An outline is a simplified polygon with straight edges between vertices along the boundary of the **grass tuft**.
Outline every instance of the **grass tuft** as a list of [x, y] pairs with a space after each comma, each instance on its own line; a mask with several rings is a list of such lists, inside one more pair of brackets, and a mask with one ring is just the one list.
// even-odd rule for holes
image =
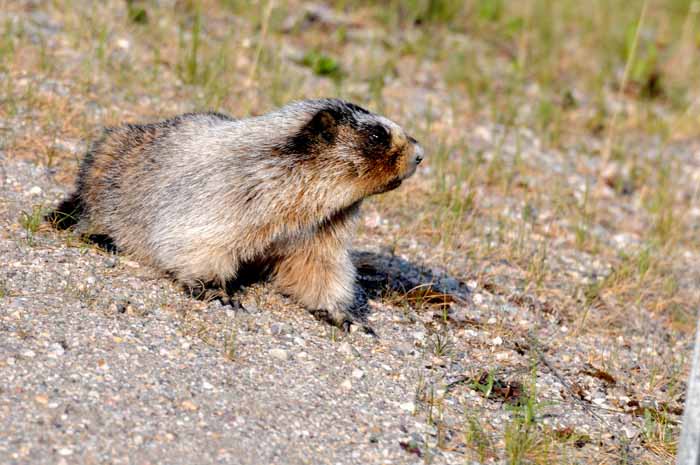
[[34, 205], [30, 211], [21, 211], [19, 218], [19, 222], [25, 232], [25, 238], [29, 246], [33, 246], [35, 244], [34, 237], [39, 230], [43, 222], [46, 212], [43, 206], [39, 205]]

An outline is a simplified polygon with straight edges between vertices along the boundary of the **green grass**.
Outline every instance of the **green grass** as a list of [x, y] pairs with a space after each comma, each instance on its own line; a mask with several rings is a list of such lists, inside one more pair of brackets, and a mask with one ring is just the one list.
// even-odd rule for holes
[[31, 246], [35, 245], [34, 237], [43, 223], [43, 219], [46, 212], [42, 205], [34, 205], [30, 211], [21, 211], [19, 219], [19, 223], [24, 230], [26, 242]]
[[678, 442], [677, 437], [678, 432], [665, 412], [648, 409], [644, 409], [642, 434], [644, 446], [671, 461], [676, 455]]
[[490, 457], [494, 455], [495, 451], [494, 439], [491, 436], [484, 428], [479, 411], [468, 411], [465, 415], [465, 425], [464, 442], [467, 447], [473, 454], [474, 458], [483, 463]]
[[454, 350], [454, 343], [449, 333], [445, 331], [446, 332], [437, 332], [430, 337], [428, 341], [428, 349], [430, 353], [436, 357], [446, 357], [451, 355]]
[[521, 403], [512, 408], [511, 419], [506, 425], [504, 430], [505, 454], [506, 462], [510, 465], [520, 465], [533, 456], [544, 456], [548, 458], [550, 450], [548, 441], [545, 441], [538, 428], [537, 419], [541, 406], [536, 397], [535, 381], [534, 376], [526, 395]]
[[235, 327], [232, 327], [229, 332], [224, 343], [224, 356], [227, 360], [232, 361], [236, 360], [237, 352], [237, 331]]
[[[589, 435], [577, 433], [572, 427], [553, 429], [542, 422], [546, 408], [551, 408], [552, 404], [538, 399], [536, 384], [538, 374], [537, 365], [532, 366], [528, 382], [521, 386], [522, 390], [514, 397], [501, 404], [501, 409], [508, 412], [508, 421], [496, 428], [482, 418], [478, 409], [466, 409], [464, 413], [464, 426], [463, 441], [468, 451], [467, 458], [478, 460], [482, 463], [490, 463], [489, 460], [497, 459], [510, 465], [565, 463], [580, 463], [574, 459], [580, 455], [578, 449], [591, 441]], [[493, 370], [478, 380], [470, 383], [470, 388], [478, 392], [485, 399], [493, 401], [499, 397], [493, 394], [495, 386], [502, 387], [503, 381], [496, 379]]]

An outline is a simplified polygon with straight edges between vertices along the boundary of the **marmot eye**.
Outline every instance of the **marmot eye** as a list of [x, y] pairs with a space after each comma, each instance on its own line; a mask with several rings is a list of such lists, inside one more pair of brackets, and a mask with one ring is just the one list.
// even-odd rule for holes
[[390, 140], [390, 135], [388, 130], [382, 125], [375, 125], [368, 128], [368, 139], [371, 144], [376, 145], [388, 145]]

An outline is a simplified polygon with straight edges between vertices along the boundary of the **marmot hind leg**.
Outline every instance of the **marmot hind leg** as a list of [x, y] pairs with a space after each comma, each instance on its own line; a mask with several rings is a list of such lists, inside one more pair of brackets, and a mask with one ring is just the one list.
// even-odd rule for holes
[[98, 246], [107, 252], [116, 253], [118, 250], [111, 237], [91, 224], [88, 217], [85, 205], [78, 190], [64, 200], [53, 210], [44, 216], [44, 221], [48, 222], [53, 228], [60, 230], [70, 230], [84, 241]]
[[57, 208], [48, 213], [43, 219], [57, 229], [64, 230], [72, 227], [78, 224], [82, 218], [85, 212], [85, 206], [78, 191], [76, 191], [60, 203]]

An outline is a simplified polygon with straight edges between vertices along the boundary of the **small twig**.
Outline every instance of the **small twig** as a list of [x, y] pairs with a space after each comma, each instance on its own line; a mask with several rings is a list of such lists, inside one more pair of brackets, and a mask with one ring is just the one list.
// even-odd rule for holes
[[528, 336], [528, 341], [537, 356], [539, 361], [558, 379], [558, 381], [564, 385], [571, 395], [581, 406], [585, 410], [592, 416], [605, 424], [609, 427], [611, 427], [608, 421], [593, 411], [590, 404], [576, 395], [575, 395], [573, 387], [559, 372], [547, 359], [540, 349], [536, 338], [531, 332]]
[[[645, 0], [640, 14], [631, 48], [624, 70], [622, 79], [617, 96], [617, 100], [620, 101], [625, 91], [631, 70], [636, 57], [640, 33], [645, 20], [649, 1]], [[613, 140], [615, 135], [618, 117], [620, 112], [619, 106], [614, 112], [611, 120], [608, 126], [602, 154], [601, 167], [601, 171], [605, 169], [609, 162], [611, 157]], [[602, 177], [599, 173], [598, 182], [598, 187], [602, 186]]]
[[254, 79], [256, 74], [260, 58], [262, 51], [267, 35], [270, 19], [271, 13], [273, 6], [274, 0], [268, 0], [266, 10], [265, 8], [263, 19], [261, 32], [253, 63], [252, 63], [250, 72], [248, 78], [248, 83], [252, 85]]

